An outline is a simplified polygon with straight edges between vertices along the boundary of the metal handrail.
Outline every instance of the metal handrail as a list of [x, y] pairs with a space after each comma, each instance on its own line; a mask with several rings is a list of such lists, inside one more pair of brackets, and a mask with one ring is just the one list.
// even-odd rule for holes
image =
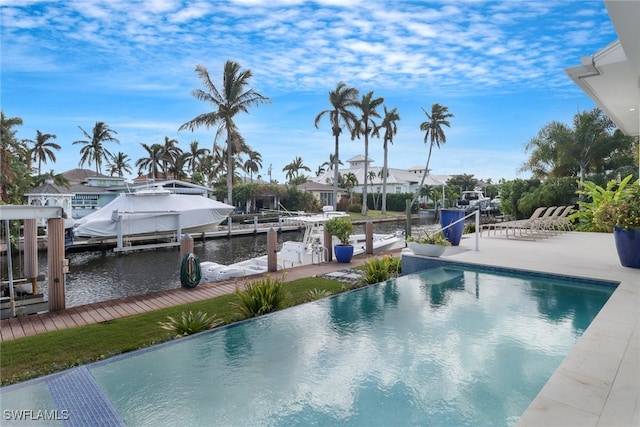
[[466, 215], [459, 219], [440, 229], [440, 232], [460, 222], [465, 220], [475, 214], [475, 251], [479, 251], [479, 241], [480, 219], [480, 210], [478, 209], [471, 213]]

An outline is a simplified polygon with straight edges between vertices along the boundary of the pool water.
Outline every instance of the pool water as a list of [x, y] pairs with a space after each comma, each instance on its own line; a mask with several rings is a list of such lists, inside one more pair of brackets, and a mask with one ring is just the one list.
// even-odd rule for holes
[[[465, 267], [439, 267], [325, 299], [87, 366], [82, 381], [93, 382], [118, 421], [130, 426], [193, 425], [248, 426], [333, 425], [362, 426], [382, 425], [477, 426], [513, 425], [553, 373], [615, 289], [611, 286], [536, 274]], [[65, 410], [43, 390], [48, 379], [3, 388], [2, 409], [15, 409], [20, 396], [33, 395], [43, 408]], [[68, 408], [71, 419], [75, 412]]]

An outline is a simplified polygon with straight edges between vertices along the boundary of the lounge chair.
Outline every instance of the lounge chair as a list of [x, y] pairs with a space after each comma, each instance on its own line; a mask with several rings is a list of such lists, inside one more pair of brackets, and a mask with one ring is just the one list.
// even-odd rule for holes
[[574, 208], [573, 204], [565, 207], [563, 211], [555, 218], [553, 226], [557, 230], [561, 230], [567, 232], [571, 230], [571, 223], [568, 218], [568, 216]]
[[557, 207], [547, 215], [547, 211], [541, 219], [542, 225], [543, 230], [552, 234], [556, 234], [558, 230], [557, 231], [556, 224], [557, 220], [561, 213], [565, 210], [566, 206], [562, 205]]
[[525, 220], [520, 220], [501, 222], [484, 225], [481, 231], [487, 229], [489, 235], [492, 228], [495, 235], [498, 230], [506, 232], [506, 237], [509, 238], [510, 231], [513, 231], [513, 237], [519, 237], [515, 234], [519, 231], [520, 237], [524, 237], [531, 236], [535, 240], [534, 236], [540, 233], [540, 228], [542, 224], [540, 221], [540, 217], [552, 208], [542, 207], [538, 207], [531, 216], [531, 217]]

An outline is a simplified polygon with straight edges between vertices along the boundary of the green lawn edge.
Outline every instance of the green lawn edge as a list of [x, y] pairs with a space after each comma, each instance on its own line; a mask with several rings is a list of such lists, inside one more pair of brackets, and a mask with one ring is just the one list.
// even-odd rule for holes
[[[168, 316], [177, 317], [183, 312], [194, 311], [202, 311], [222, 321], [222, 325], [233, 323], [245, 319], [232, 304], [240, 301], [236, 294], [230, 294], [205, 300], [176, 306], [96, 324], [49, 332], [0, 343], [0, 373], [1, 385], [9, 385], [111, 357], [175, 339], [175, 335], [161, 328], [157, 323], [166, 321]], [[288, 296], [288, 307], [305, 303], [314, 300], [309, 291], [319, 289], [335, 295], [353, 288], [342, 282], [314, 277], [310, 277], [283, 283]]]

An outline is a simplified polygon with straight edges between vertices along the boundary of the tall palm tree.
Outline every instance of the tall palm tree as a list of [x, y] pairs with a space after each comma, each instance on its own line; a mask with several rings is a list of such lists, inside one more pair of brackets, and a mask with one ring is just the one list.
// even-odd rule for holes
[[143, 170], [152, 175], [152, 178], [155, 182], [158, 172], [161, 167], [163, 159], [163, 146], [160, 144], [153, 144], [149, 145], [141, 142], [141, 146], [144, 148], [148, 155], [148, 157], [144, 157], [140, 158], [135, 162], [135, 166], [138, 167], [138, 174], [141, 175]]
[[101, 174], [101, 167], [104, 160], [109, 158], [111, 154], [104, 146], [104, 142], [114, 142], [119, 144], [119, 140], [112, 135], [118, 133], [114, 130], [110, 129], [104, 122], [96, 122], [91, 135], [85, 131], [82, 127], [78, 126], [87, 140], [82, 140], [74, 141], [73, 144], [84, 144], [80, 151], [81, 156], [79, 166], [82, 167], [86, 161], [89, 166], [95, 162], [97, 176]]
[[244, 169], [250, 174], [250, 179], [253, 183], [253, 174], [258, 172], [262, 166], [262, 157], [260, 153], [256, 151], [250, 149], [247, 154], [248, 156], [247, 160], [243, 164]]
[[397, 133], [397, 123], [395, 123], [401, 119], [395, 107], [392, 110], [388, 111], [386, 106], [384, 106], [384, 116], [381, 124], [374, 129], [374, 135], [379, 136], [380, 129], [384, 129], [383, 143], [384, 157], [382, 174], [383, 184], [381, 214], [387, 214], [386, 207], [387, 183], [388, 173], [388, 143], [393, 144], [393, 138]]
[[193, 175], [199, 168], [199, 166], [203, 158], [209, 154], [210, 150], [206, 148], [199, 148], [199, 142], [195, 140], [190, 143], [189, 150], [186, 154], [186, 164]]
[[332, 109], [322, 111], [315, 117], [315, 127], [318, 128], [320, 120], [327, 114], [332, 127], [332, 133], [335, 138], [335, 156], [332, 163], [334, 167], [333, 194], [333, 204], [334, 210], [337, 209], [338, 181], [339, 147], [339, 137], [342, 131], [342, 121], [352, 133], [357, 119], [356, 115], [348, 109], [356, 106], [359, 93], [357, 89], [347, 86], [345, 82], [339, 82], [335, 90], [329, 92], [329, 99]]
[[[241, 66], [236, 62], [228, 60], [224, 65], [222, 91], [219, 91], [212, 81], [205, 67], [198, 65], [195, 70], [206, 90], [196, 89], [191, 93], [197, 99], [213, 105], [214, 111], [201, 114], [190, 121], [180, 126], [179, 130], [188, 129], [192, 131], [201, 126], [217, 126], [216, 138], [224, 132], [226, 133], [226, 147], [231, 147], [238, 143], [239, 132], [234, 121], [235, 116], [240, 112], [248, 113], [248, 107], [270, 102], [270, 99], [262, 95], [253, 89], [247, 89], [252, 74], [251, 70], [241, 70]], [[234, 170], [233, 149], [227, 149], [227, 203], [233, 204], [232, 195]]]
[[430, 143], [428, 156], [424, 172], [420, 184], [419, 188], [411, 202], [411, 204], [415, 203], [429, 171], [429, 164], [433, 146], [435, 145], [439, 148], [441, 144], [446, 144], [446, 136], [442, 127], [443, 126], [450, 127], [450, 122], [447, 120], [455, 116], [449, 112], [448, 108], [435, 102], [432, 106], [430, 115], [423, 107], [422, 109], [427, 117], [428, 120], [420, 124], [420, 130], [425, 132], [424, 142], [425, 144]]
[[369, 157], [368, 156], [368, 150], [369, 136], [377, 124], [372, 119], [381, 117], [380, 116], [376, 109], [385, 102], [383, 97], [374, 98], [373, 91], [368, 91], [356, 105], [361, 114], [352, 133], [352, 139], [358, 138], [362, 135], [364, 136], [365, 144], [365, 154], [364, 175], [365, 179], [363, 185], [363, 192], [362, 215], [366, 216], [368, 208], [367, 200], [367, 182]]
[[125, 172], [128, 173], [132, 173], [130, 163], [130, 159], [128, 155], [122, 152], [119, 152], [112, 156], [111, 157], [111, 162], [107, 164], [107, 169], [111, 177], [112, 176], [116, 175], [119, 177], [123, 177]]
[[176, 139], [171, 139], [165, 135], [164, 142], [162, 146], [162, 169], [164, 174], [164, 178], [168, 180], [168, 174], [170, 169], [174, 166], [177, 159], [182, 154], [182, 150], [177, 146], [178, 142]]
[[37, 130], [36, 139], [25, 141], [33, 144], [33, 148], [31, 150], [31, 154], [33, 161], [38, 161], [38, 175], [41, 175], [41, 163], [47, 163], [47, 160], [56, 161], [55, 153], [51, 150], [60, 150], [61, 146], [53, 142], [49, 142], [49, 139], [55, 139], [57, 135], [51, 134], [44, 134], [39, 130]]
[[286, 177], [289, 181], [297, 183], [299, 179], [299, 171], [303, 170], [311, 172], [310, 168], [303, 164], [303, 160], [300, 156], [296, 156], [293, 161], [285, 166], [281, 171], [286, 172]]

